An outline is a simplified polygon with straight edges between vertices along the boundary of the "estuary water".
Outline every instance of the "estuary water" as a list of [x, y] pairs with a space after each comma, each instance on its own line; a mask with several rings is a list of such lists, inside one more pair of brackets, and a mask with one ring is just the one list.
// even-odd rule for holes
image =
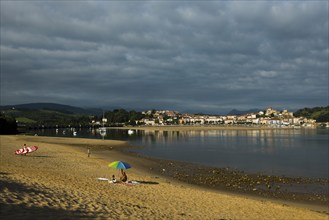
[[154, 130], [150, 131], [134, 130], [132, 134], [128, 134], [128, 130], [116, 129], [107, 129], [106, 136], [101, 136], [97, 130], [91, 129], [80, 130], [68, 129], [60, 129], [56, 131], [48, 129], [35, 131], [36, 134], [50, 136], [60, 136], [124, 140], [135, 146], [143, 146], [143, 148], [133, 148], [129, 150], [140, 154], [157, 158], [197, 163], [204, 165], [222, 168], [226, 167], [252, 173], [258, 173], [270, 175], [281, 175], [295, 177], [328, 178], [329, 154], [329, 128], [300, 128], [298, 129], [281, 129], [259, 130], [214, 130], [166, 131]]

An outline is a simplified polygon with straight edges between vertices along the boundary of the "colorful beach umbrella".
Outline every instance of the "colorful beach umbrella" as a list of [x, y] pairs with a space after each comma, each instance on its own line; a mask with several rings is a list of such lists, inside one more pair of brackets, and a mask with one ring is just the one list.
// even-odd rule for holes
[[110, 166], [108, 167], [119, 169], [128, 169], [132, 167], [127, 163], [122, 161], [115, 161], [107, 165]]

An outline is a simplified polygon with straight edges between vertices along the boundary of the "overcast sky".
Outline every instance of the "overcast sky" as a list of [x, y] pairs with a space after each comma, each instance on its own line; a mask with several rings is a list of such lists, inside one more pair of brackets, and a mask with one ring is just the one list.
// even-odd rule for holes
[[263, 109], [270, 106], [276, 109], [294, 109], [328, 105], [328, 59], [329, 55], [328, 42], [328, 1], [313, 1], [136, 1], [1, 1], [1, 105], [21, 104], [35, 102], [49, 102], [84, 107], [101, 107], [108, 106], [139, 109], [167, 109], [185, 112], [223, 113], [235, 108], [241, 110], [256, 108]]

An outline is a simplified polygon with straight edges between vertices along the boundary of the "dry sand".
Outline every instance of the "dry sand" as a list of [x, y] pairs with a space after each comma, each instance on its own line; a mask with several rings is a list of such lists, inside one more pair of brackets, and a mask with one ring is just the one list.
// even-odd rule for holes
[[[113, 173], [117, 174], [116, 170], [110, 168], [106, 165], [113, 160], [127, 159], [127, 155], [113, 150], [109, 159], [92, 153], [98, 148], [116, 148], [128, 145], [124, 142], [120, 141], [81, 139], [75, 138], [61, 138], [26, 136], [0, 136], [1, 151], [0, 190], [1, 219], [64, 219], [87, 218], [110, 219], [308, 219], [329, 219], [329, 214], [316, 212], [305, 208], [290, 206], [271, 201], [259, 200], [243, 196], [226, 194], [198, 188], [169, 180], [160, 176], [156, 176], [141, 168], [143, 163], [142, 159], [137, 157], [130, 161], [133, 167], [127, 171], [130, 180], [138, 180], [140, 184], [132, 186], [128, 186], [120, 184], [111, 184], [105, 181], [98, 181], [98, 177], [110, 178]], [[29, 145], [36, 145], [40, 148], [35, 152], [26, 156], [17, 155], [13, 152], [25, 143]], [[91, 157], [87, 158], [87, 149], [88, 145], [92, 150]], [[72, 146], [73, 145], [81, 146], [81, 148]]]

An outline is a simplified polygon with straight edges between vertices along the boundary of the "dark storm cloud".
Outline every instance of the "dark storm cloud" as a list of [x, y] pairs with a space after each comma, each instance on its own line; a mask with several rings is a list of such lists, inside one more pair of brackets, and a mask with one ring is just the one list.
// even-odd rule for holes
[[16, 104], [30, 102], [56, 102], [81, 106], [121, 106], [127, 108], [160, 108], [209, 112], [218, 112], [235, 108], [243, 109], [272, 107], [293, 109], [328, 104], [328, 3], [323, 1], [281, 2], [245, 2], [241, 1], [225, 2], [163, 2], [159, 1], [131, 2], [123, 2], [81, 1], [58, 1], [37, 2], [29, 1], [1, 2], [1, 104]]

